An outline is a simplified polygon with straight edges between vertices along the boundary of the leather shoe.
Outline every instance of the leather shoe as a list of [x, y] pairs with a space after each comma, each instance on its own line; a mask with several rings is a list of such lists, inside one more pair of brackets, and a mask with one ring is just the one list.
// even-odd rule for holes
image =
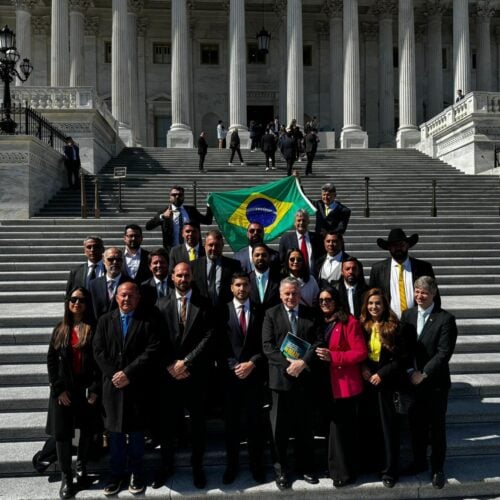
[[154, 479], [151, 485], [153, 489], [158, 489], [164, 486], [168, 478], [172, 476], [174, 472], [174, 470], [173, 466], [166, 466], [168, 467], [163, 467], [156, 472]]
[[333, 480], [333, 486], [336, 488], [341, 488], [346, 486], [354, 482], [354, 480], [350, 478], [344, 480], [336, 479]]
[[253, 478], [256, 483], [261, 484], [265, 483], [266, 481], [266, 474], [264, 469], [262, 468], [256, 468], [251, 470], [251, 473]]
[[116, 495], [121, 489], [123, 484], [123, 478], [113, 477], [111, 477], [104, 488], [103, 493], [106, 496]]
[[417, 475], [418, 474], [424, 472], [428, 470], [428, 468], [427, 464], [411, 463], [410, 465], [401, 470], [400, 475], [405, 476]]
[[395, 479], [391, 477], [386, 476], [382, 478], [382, 482], [385, 487], [388, 488], [393, 488], [395, 485], [396, 484], [396, 480]]
[[70, 475], [63, 475], [59, 492], [59, 495], [61, 499], [69, 499], [73, 497], [76, 493], [74, 485], [72, 476]]
[[444, 486], [446, 481], [445, 478], [444, 472], [440, 471], [433, 473], [432, 480], [432, 484], [434, 488], [438, 489], [442, 489]]
[[309, 473], [303, 473], [302, 478], [303, 476], [303, 480], [309, 484], [318, 484], [319, 482], [319, 480], [315, 474], [311, 472], [307, 472]]
[[131, 474], [128, 490], [130, 493], [135, 495], [141, 493], [145, 490], [146, 486], [145, 482], [143, 477], [135, 474]]
[[226, 485], [230, 484], [234, 482], [237, 476], [239, 471], [237, 466], [232, 465], [228, 465], [230, 466], [227, 466], [223, 474], [222, 482]]
[[202, 489], [206, 487], [207, 479], [206, 481], [206, 476], [202, 467], [200, 466], [196, 466], [198, 467], [193, 467], [193, 482], [194, 486], [198, 489]]
[[280, 491], [286, 490], [286, 489], [290, 488], [290, 483], [289, 485], [288, 477], [284, 474], [283, 473], [276, 476], [276, 480], [275, 481], [277, 486]]

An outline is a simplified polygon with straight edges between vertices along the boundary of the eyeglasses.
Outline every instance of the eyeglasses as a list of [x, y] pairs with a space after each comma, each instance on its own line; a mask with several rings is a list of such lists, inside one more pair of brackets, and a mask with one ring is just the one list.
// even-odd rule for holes
[[110, 262], [122, 262], [123, 259], [120, 257], [110, 257], [105, 259], [107, 260], [105, 261]]
[[301, 258], [290, 257], [289, 260], [291, 262], [303, 262], [303, 259]]
[[319, 301], [320, 304], [323, 303], [327, 304], [332, 302], [335, 300], [331, 298], [320, 298]]
[[86, 299], [82, 297], [72, 296], [74, 297], [70, 297], [69, 302], [73, 304], [75, 304], [78, 302], [82, 304], [84, 304], [86, 303]]
[[264, 231], [261, 229], [248, 229], [248, 232], [251, 234], [257, 233], [261, 233]]

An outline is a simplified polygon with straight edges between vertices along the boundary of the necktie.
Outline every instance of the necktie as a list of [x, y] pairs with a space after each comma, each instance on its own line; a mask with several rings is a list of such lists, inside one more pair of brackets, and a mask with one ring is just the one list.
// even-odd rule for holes
[[110, 280], [107, 285], [108, 287], [108, 296], [109, 300], [112, 300], [114, 298], [115, 282], [114, 280]]
[[417, 332], [418, 336], [420, 336], [424, 328], [427, 317], [427, 313], [423, 311], [418, 311], [417, 326]]
[[348, 289], [348, 298], [350, 313], [353, 315], [355, 315], [354, 306], [354, 288], [352, 287]]
[[190, 248], [189, 251], [189, 260], [190, 262], [195, 260], [196, 259], [196, 255], [195, 250], [194, 248]]
[[161, 281], [162, 282], [158, 282], [157, 287], [158, 297], [161, 298], [165, 296], [165, 282]]
[[407, 302], [405, 289], [404, 276], [404, 268], [402, 264], [398, 264], [399, 272], [398, 286], [399, 290], [400, 301], [400, 305], [401, 313], [407, 309]]
[[180, 320], [183, 326], [185, 326], [187, 318], [187, 300], [185, 296], [183, 296], [179, 299], [181, 300], [180, 315]]
[[259, 275], [261, 276], [258, 276], [257, 280], [259, 295], [260, 302], [262, 303], [264, 302], [265, 290], [265, 276], [263, 275]]
[[90, 272], [88, 276], [88, 280], [90, 281], [96, 278], [96, 264], [92, 264], [88, 266], [90, 267], [89, 268]]
[[240, 309], [239, 322], [241, 331], [243, 336], [245, 336], [247, 331], [246, 317], [245, 314], [245, 307], [244, 305], [240, 305]]
[[330, 206], [325, 206], [325, 215], [328, 216], [330, 208], [328, 207]]
[[296, 315], [295, 310], [290, 310], [289, 313], [291, 330], [294, 335], [297, 335], [297, 319]]
[[179, 233], [179, 243], [183, 243], [184, 241], [182, 234], [183, 222], [184, 222], [182, 210], [179, 207], [178, 225], [180, 226], [178, 227]]
[[122, 315], [121, 318], [122, 324], [122, 328], [123, 340], [127, 339], [126, 338], [127, 333], [129, 324], [130, 322], [130, 316], [128, 315]]
[[307, 246], [306, 241], [306, 239], [304, 235], [302, 235], [301, 238], [301, 243], [300, 250], [304, 259], [305, 265], [308, 266], [309, 262]]
[[215, 261], [211, 261], [211, 266], [208, 277], [208, 288], [209, 294], [212, 300], [213, 305], [216, 305], [218, 299], [216, 285], [216, 271], [217, 267]]

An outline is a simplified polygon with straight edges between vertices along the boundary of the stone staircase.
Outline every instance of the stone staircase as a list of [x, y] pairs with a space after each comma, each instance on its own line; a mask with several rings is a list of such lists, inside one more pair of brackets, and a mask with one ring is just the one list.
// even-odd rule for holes
[[[418, 232], [421, 240], [411, 254], [432, 262], [438, 278], [445, 308], [457, 316], [459, 337], [455, 354], [451, 361], [453, 383], [449, 407], [448, 429], [449, 447], [446, 470], [450, 483], [441, 491], [433, 490], [426, 475], [402, 480], [393, 490], [386, 490], [375, 477], [362, 476], [356, 485], [335, 493], [343, 498], [429, 498], [433, 497], [464, 498], [500, 496], [500, 278], [500, 185], [498, 176], [466, 176], [448, 165], [411, 150], [348, 150], [319, 153], [314, 166], [315, 176], [301, 178], [305, 193], [315, 200], [326, 180], [337, 184], [338, 198], [354, 210], [345, 242], [348, 252], [362, 259], [367, 276], [372, 264], [387, 255], [376, 246], [376, 237], [386, 237], [391, 227], [402, 226], [407, 233]], [[186, 186], [186, 203], [194, 203], [192, 184], [196, 181], [197, 204], [201, 208], [208, 193], [267, 182], [283, 177], [284, 163], [278, 160], [278, 170], [265, 172], [263, 154], [244, 152], [246, 166], [227, 167], [228, 151], [209, 150], [206, 162], [207, 174], [198, 173], [197, 152], [148, 148], [125, 150], [105, 167], [99, 175], [101, 183], [101, 219], [80, 219], [80, 195], [64, 189], [30, 221], [0, 221], [0, 445], [0, 498], [57, 498], [58, 485], [47, 481], [47, 477], [34, 475], [30, 459], [43, 443], [48, 390], [45, 360], [50, 331], [62, 314], [63, 293], [68, 270], [83, 261], [82, 240], [87, 234], [100, 234], [107, 245], [122, 245], [122, 228], [129, 222], [143, 223], [167, 202], [169, 187], [175, 183]], [[220, 422], [212, 420], [210, 444], [206, 460], [211, 495], [229, 497], [241, 494], [260, 497], [278, 493], [273, 482], [257, 488], [244, 473], [233, 486], [220, 490], [224, 459], [220, 439]], [[178, 457], [181, 466], [168, 487], [155, 491], [148, 489], [146, 496], [194, 495], [190, 481], [188, 455], [184, 452]], [[331, 481], [322, 478], [320, 485], [311, 487], [300, 481], [295, 482], [289, 496], [313, 497], [331, 494]], [[128, 166], [128, 178], [123, 184], [123, 212], [117, 212], [117, 184], [112, 178], [113, 166]], [[145, 232], [144, 247], [153, 248], [161, 245], [160, 231]], [[364, 218], [365, 177], [370, 177], [370, 218]], [[437, 181], [437, 217], [431, 217], [431, 187], [433, 178]], [[101, 498], [100, 484], [88, 491], [79, 493], [78, 498]], [[107, 465], [102, 462], [94, 465], [98, 471]], [[302, 173], [306, 163], [297, 163]], [[409, 458], [406, 446], [402, 456]], [[148, 464], [157, 459], [149, 455]]]

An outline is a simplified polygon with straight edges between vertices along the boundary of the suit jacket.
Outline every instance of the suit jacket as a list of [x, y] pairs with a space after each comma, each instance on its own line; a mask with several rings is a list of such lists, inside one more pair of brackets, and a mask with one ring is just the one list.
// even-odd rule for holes
[[[433, 310], [428, 318], [420, 335], [417, 340], [415, 354], [416, 369], [422, 371], [427, 374], [427, 378], [420, 384], [421, 389], [430, 388], [439, 388], [448, 389], [451, 384], [449, 367], [448, 363], [454, 351], [457, 337], [457, 330], [455, 318], [453, 315], [442, 309], [435, 303]], [[416, 330], [418, 317], [418, 307], [416, 306], [403, 312], [402, 321], [411, 324]]]
[[[65, 145], [63, 149], [63, 151], [65, 158], [65, 162], [72, 161], [76, 162], [79, 166], [81, 165], [81, 161], [79, 153], [79, 148], [75, 143], [73, 146]], [[76, 159], [74, 161], [72, 158], [72, 149], [73, 147], [75, 151], [75, 155]]]
[[280, 150], [285, 160], [291, 160], [296, 158], [298, 148], [297, 144], [297, 140], [293, 137], [289, 137], [285, 134], [281, 139], [280, 146]]
[[[159, 226], [161, 226], [164, 248], [168, 251], [172, 247], [173, 231], [173, 222], [172, 218], [164, 219], [160, 219], [160, 215], [163, 214], [168, 207], [166, 207], [161, 210], [151, 219], [145, 225], [146, 230], [152, 230]], [[213, 215], [211, 208], [209, 206], [207, 209], [206, 215], [202, 215], [194, 206], [186, 205], [182, 205], [188, 214], [189, 220], [196, 221], [199, 223], [208, 225], [212, 223]]]
[[261, 141], [261, 146], [262, 152], [266, 153], [274, 153], [277, 149], [277, 140], [275, 134], [271, 133], [267, 133], [269, 134], [264, 134]]
[[[225, 304], [231, 300], [233, 296], [230, 287], [233, 273], [242, 270], [239, 261], [221, 255], [221, 265], [222, 269], [220, 283], [218, 302], [215, 306]], [[211, 302], [211, 298], [209, 293], [207, 279], [207, 257], [205, 256], [190, 263], [193, 274], [193, 279], [196, 284], [197, 289], [203, 297]]]
[[[391, 301], [390, 285], [391, 271], [391, 264], [392, 258], [390, 257], [382, 261], [375, 263], [371, 268], [369, 284], [370, 288], [374, 287], [381, 288], [390, 303]], [[411, 257], [410, 258], [410, 262], [412, 273], [413, 284], [420, 276], [428, 276], [435, 277], [431, 263]], [[439, 291], [435, 298], [435, 302], [439, 307], [441, 303]]]
[[[327, 285], [331, 286], [335, 286], [338, 284], [334, 282], [328, 283], [327, 284], [326, 280], [321, 280], [319, 276], [324, 263], [327, 257], [327, 254], [319, 256], [315, 263], [312, 274], [318, 282], [318, 286], [322, 287]], [[350, 257], [350, 255], [343, 251], [341, 259], [342, 261]]]
[[149, 252], [143, 248], [141, 248], [140, 264], [135, 278], [131, 278], [128, 274], [127, 268], [125, 264], [125, 255], [122, 268], [122, 273], [128, 277], [132, 281], [133, 281], [139, 285], [143, 283], [147, 279], [151, 278], [152, 274], [149, 268]]
[[201, 155], [206, 155], [208, 150], [208, 144], [205, 138], [204, 138], [200, 136], [198, 139], [197, 148], [198, 146], [198, 154]]
[[[143, 282], [140, 287], [141, 299], [141, 307], [151, 311], [157, 303], [158, 299], [158, 293], [154, 277], [151, 277]], [[167, 296], [171, 290], [169, 282], [169, 285], [166, 292]]]
[[[188, 252], [186, 248], [185, 243], [175, 246], [170, 250], [169, 257], [169, 275], [171, 275], [174, 269], [177, 264], [182, 262], [189, 263], [190, 261]], [[204, 247], [200, 243], [198, 247], [198, 258], [205, 256], [206, 254]]]
[[[296, 231], [294, 230], [293, 232], [289, 232], [285, 234], [280, 238], [279, 245], [279, 257], [281, 262], [284, 262], [287, 253], [290, 249], [295, 248], [300, 248], [300, 244], [298, 240]], [[322, 253], [321, 248], [323, 243], [321, 238], [317, 234], [312, 232], [308, 232], [309, 239], [311, 244], [312, 256], [310, 269], [313, 270], [315, 267], [316, 258], [317, 260]]]
[[318, 144], [320, 141], [318, 137], [315, 133], [310, 132], [306, 135], [305, 140], [305, 149], [306, 153], [311, 153], [315, 154], [317, 150]]
[[[150, 377], [153, 367], [159, 362], [159, 324], [155, 316], [148, 315], [147, 317], [137, 310], [129, 324], [127, 334], [124, 341], [122, 330], [120, 312], [116, 309], [102, 316], [99, 320], [93, 342], [94, 355], [103, 377], [103, 404], [105, 411], [105, 428], [112, 432], [122, 432], [143, 430], [145, 426], [147, 402], [147, 388], [151, 382]], [[114, 374], [122, 369], [131, 383], [123, 389], [116, 389], [111, 381]]]
[[[354, 291], [353, 303], [354, 307], [354, 312], [353, 316], [358, 320], [360, 315], [363, 303], [364, 295], [368, 288], [368, 287], [364, 279], [364, 277], [360, 277], [358, 282]], [[341, 278], [336, 287], [339, 290], [341, 302], [344, 306], [346, 311], [349, 311], [349, 305], [347, 289], [344, 280]]]
[[[86, 282], [89, 269], [88, 266], [88, 262], [83, 263], [70, 271], [69, 274], [66, 286], [66, 295], [68, 295], [74, 288], [78, 287], [82, 287], [87, 288]], [[102, 266], [102, 260], [101, 263]]]
[[180, 322], [178, 307], [175, 290], [169, 296], [159, 299], [157, 306], [161, 317], [163, 325], [161, 338], [162, 348], [160, 368], [167, 380], [173, 381], [165, 369], [176, 360], [185, 360], [190, 372], [193, 377], [206, 377], [206, 367], [212, 357], [212, 343], [215, 332], [214, 325], [214, 319], [210, 302], [193, 290], [187, 311], [187, 318], [185, 328]]
[[[245, 246], [245, 247], [241, 249], [233, 255], [233, 259], [239, 261], [241, 265], [242, 270], [246, 272], [246, 273], [250, 273], [254, 270], [252, 261], [251, 260], [249, 252], [249, 246]], [[272, 263], [278, 261], [279, 257], [277, 252], [271, 249], [269, 249], [271, 261]]]
[[274, 268], [270, 268], [269, 277], [266, 288], [263, 301], [261, 303], [255, 271], [249, 272], [250, 284], [250, 298], [253, 303], [258, 305], [261, 309], [266, 310], [281, 303], [279, 295], [280, 277], [279, 269], [272, 267]]
[[[106, 275], [100, 277], [95, 279], [90, 282], [89, 290], [91, 295], [93, 311], [95, 319], [97, 320], [105, 313], [117, 308], [117, 304], [114, 297], [110, 302], [108, 295]], [[127, 281], [131, 281], [130, 278], [122, 273], [119, 281], [117, 287], [121, 284]]]
[[337, 204], [335, 208], [329, 212], [326, 216], [324, 203], [320, 200], [318, 200], [313, 203], [317, 210], [316, 215], [315, 233], [320, 234], [325, 231], [335, 231], [343, 234], [347, 228], [351, 213], [350, 209], [339, 202], [336, 202]]
[[[309, 378], [309, 370], [304, 370], [298, 378], [290, 377], [286, 372], [289, 363], [280, 350], [282, 344], [287, 334], [291, 329], [288, 314], [282, 303], [266, 311], [263, 324], [262, 335], [263, 351], [268, 360], [269, 368], [269, 388], [278, 391], [291, 391], [296, 383], [301, 383]], [[311, 347], [303, 359], [310, 369], [316, 362], [317, 358], [315, 350], [322, 342], [322, 332], [313, 310], [305, 306], [299, 305], [297, 336], [310, 343]]]

